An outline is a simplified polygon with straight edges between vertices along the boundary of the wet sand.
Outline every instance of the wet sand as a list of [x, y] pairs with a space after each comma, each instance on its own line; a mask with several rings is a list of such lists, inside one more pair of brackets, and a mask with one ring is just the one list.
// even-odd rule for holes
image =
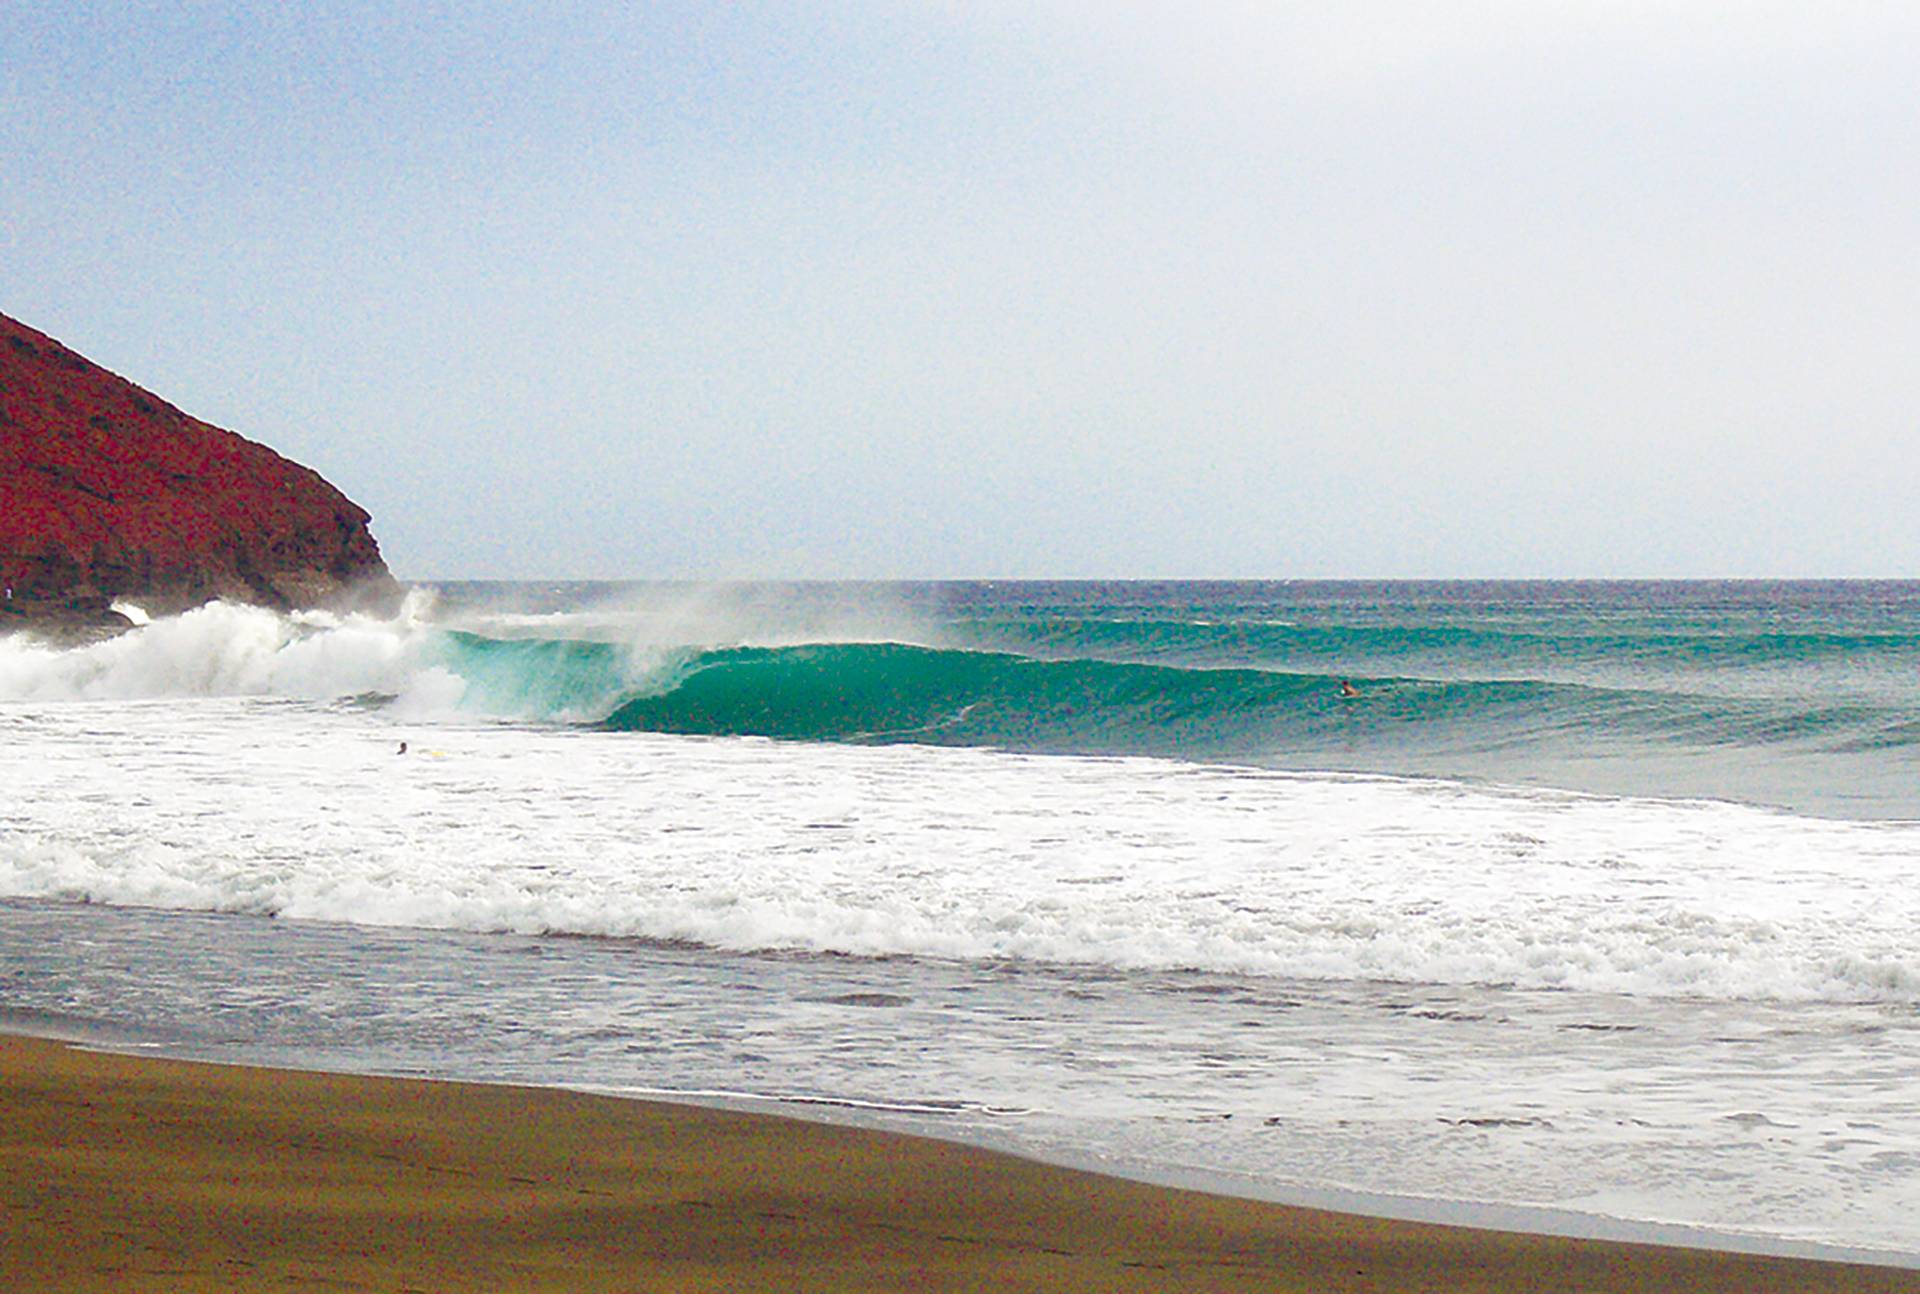
[[751, 1114], [529, 1089], [228, 1067], [87, 1052], [44, 1040], [0, 1035], [0, 1270], [18, 1290], [746, 1291], [751, 1290], [1789, 1291], [1920, 1291], [1920, 1272], [1383, 1220], [1147, 1186], [930, 1140]]

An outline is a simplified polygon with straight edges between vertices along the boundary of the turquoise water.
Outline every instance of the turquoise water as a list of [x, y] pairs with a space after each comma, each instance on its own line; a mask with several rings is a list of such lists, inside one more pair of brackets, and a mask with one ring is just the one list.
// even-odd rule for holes
[[[1920, 818], [1920, 583], [1146, 583], [1126, 582], [751, 586], [735, 590], [723, 623], [731, 630], [745, 608], [779, 633], [691, 633], [637, 658], [622, 641], [475, 632], [454, 636], [447, 649], [478, 707], [557, 713], [607, 729], [863, 743], [906, 742], [1073, 754], [1150, 755], [1275, 767], [1440, 776], [1604, 792], [1733, 799], [1846, 818]], [[453, 605], [549, 609], [565, 633], [567, 610], [620, 605], [623, 631], [674, 605], [674, 586], [448, 585]]]

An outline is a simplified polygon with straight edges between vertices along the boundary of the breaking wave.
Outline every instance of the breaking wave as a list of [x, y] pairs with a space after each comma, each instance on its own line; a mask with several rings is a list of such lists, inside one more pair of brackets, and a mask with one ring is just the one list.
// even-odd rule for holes
[[[1345, 672], [1217, 661], [1224, 653], [1217, 627], [1131, 621], [957, 626], [913, 640], [792, 640], [764, 631], [759, 642], [729, 626], [598, 617], [585, 637], [567, 616], [450, 620], [437, 615], [431, 594], [417, 593], [391, 618], [311, 612], [288, 615], [221, 602], [142, 625], [109, 640], [64, 649], [20, 637], [0, 638], [0, 700], [129, 699], [193, 696], [272, 696], [309, 700], [372, 699], [410, 715], [439, 713], [595, 725], [602, 729], [846, 742], [980, 746], [1014, 750], [1244, 760], [1417, 748], [1423, 752], [1632, 741], [1647, 745], [1877, 753], [1920, 750], [1920, 718], [1903, 697], [1891, 704], [1868, 695], [1748, 694], [1687, 686], [1693, 674], [1682, 670], [1654, 685], [1620, 686], [1521, 673], [1507, 677]], [[1459, 642], [1467, 633], [1370, 629], [1306, 634], [1292, 626], [1236, 626], [1240, 662], [1332, 653], [1333, 638], [1348, 638], [1344, 659], [1375, 664], [1398, 648]], [[1901, 653], [1912, 645], [1899, 635], [1735, 635], [1717, 648], [1737, 659]], [[1685, 646], [1671, 635], [1610, 650], [1707, 653], [1704, 639]]]

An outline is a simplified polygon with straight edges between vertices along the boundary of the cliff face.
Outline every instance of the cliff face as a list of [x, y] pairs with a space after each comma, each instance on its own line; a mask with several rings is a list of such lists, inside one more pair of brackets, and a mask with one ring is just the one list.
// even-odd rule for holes
[[0, 314], [0, 575], [11, 595], [0, 600], [0, 628], [34, 619], [101, 620], [111, 599], [124, 596], [154, 611], [174, 611], [219, 597], [285, 608], [319, 605], [365, 585], [390, 590], [393, 583], [368, 528], [369, 515], [316, 473], [238, 435], [200, 421], [12, 319]]

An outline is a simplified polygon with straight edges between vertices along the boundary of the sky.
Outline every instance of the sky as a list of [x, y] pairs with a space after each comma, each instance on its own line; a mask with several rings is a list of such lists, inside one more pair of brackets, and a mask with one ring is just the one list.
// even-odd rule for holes
[[194, 412], [315, 467], [368, 509], [389, 562], [402, 578], [1920, 577], [1920, 5], [1672, 0], [1268, 3], [587, 3], [80, 3], [0, 7], [0, 309]]

